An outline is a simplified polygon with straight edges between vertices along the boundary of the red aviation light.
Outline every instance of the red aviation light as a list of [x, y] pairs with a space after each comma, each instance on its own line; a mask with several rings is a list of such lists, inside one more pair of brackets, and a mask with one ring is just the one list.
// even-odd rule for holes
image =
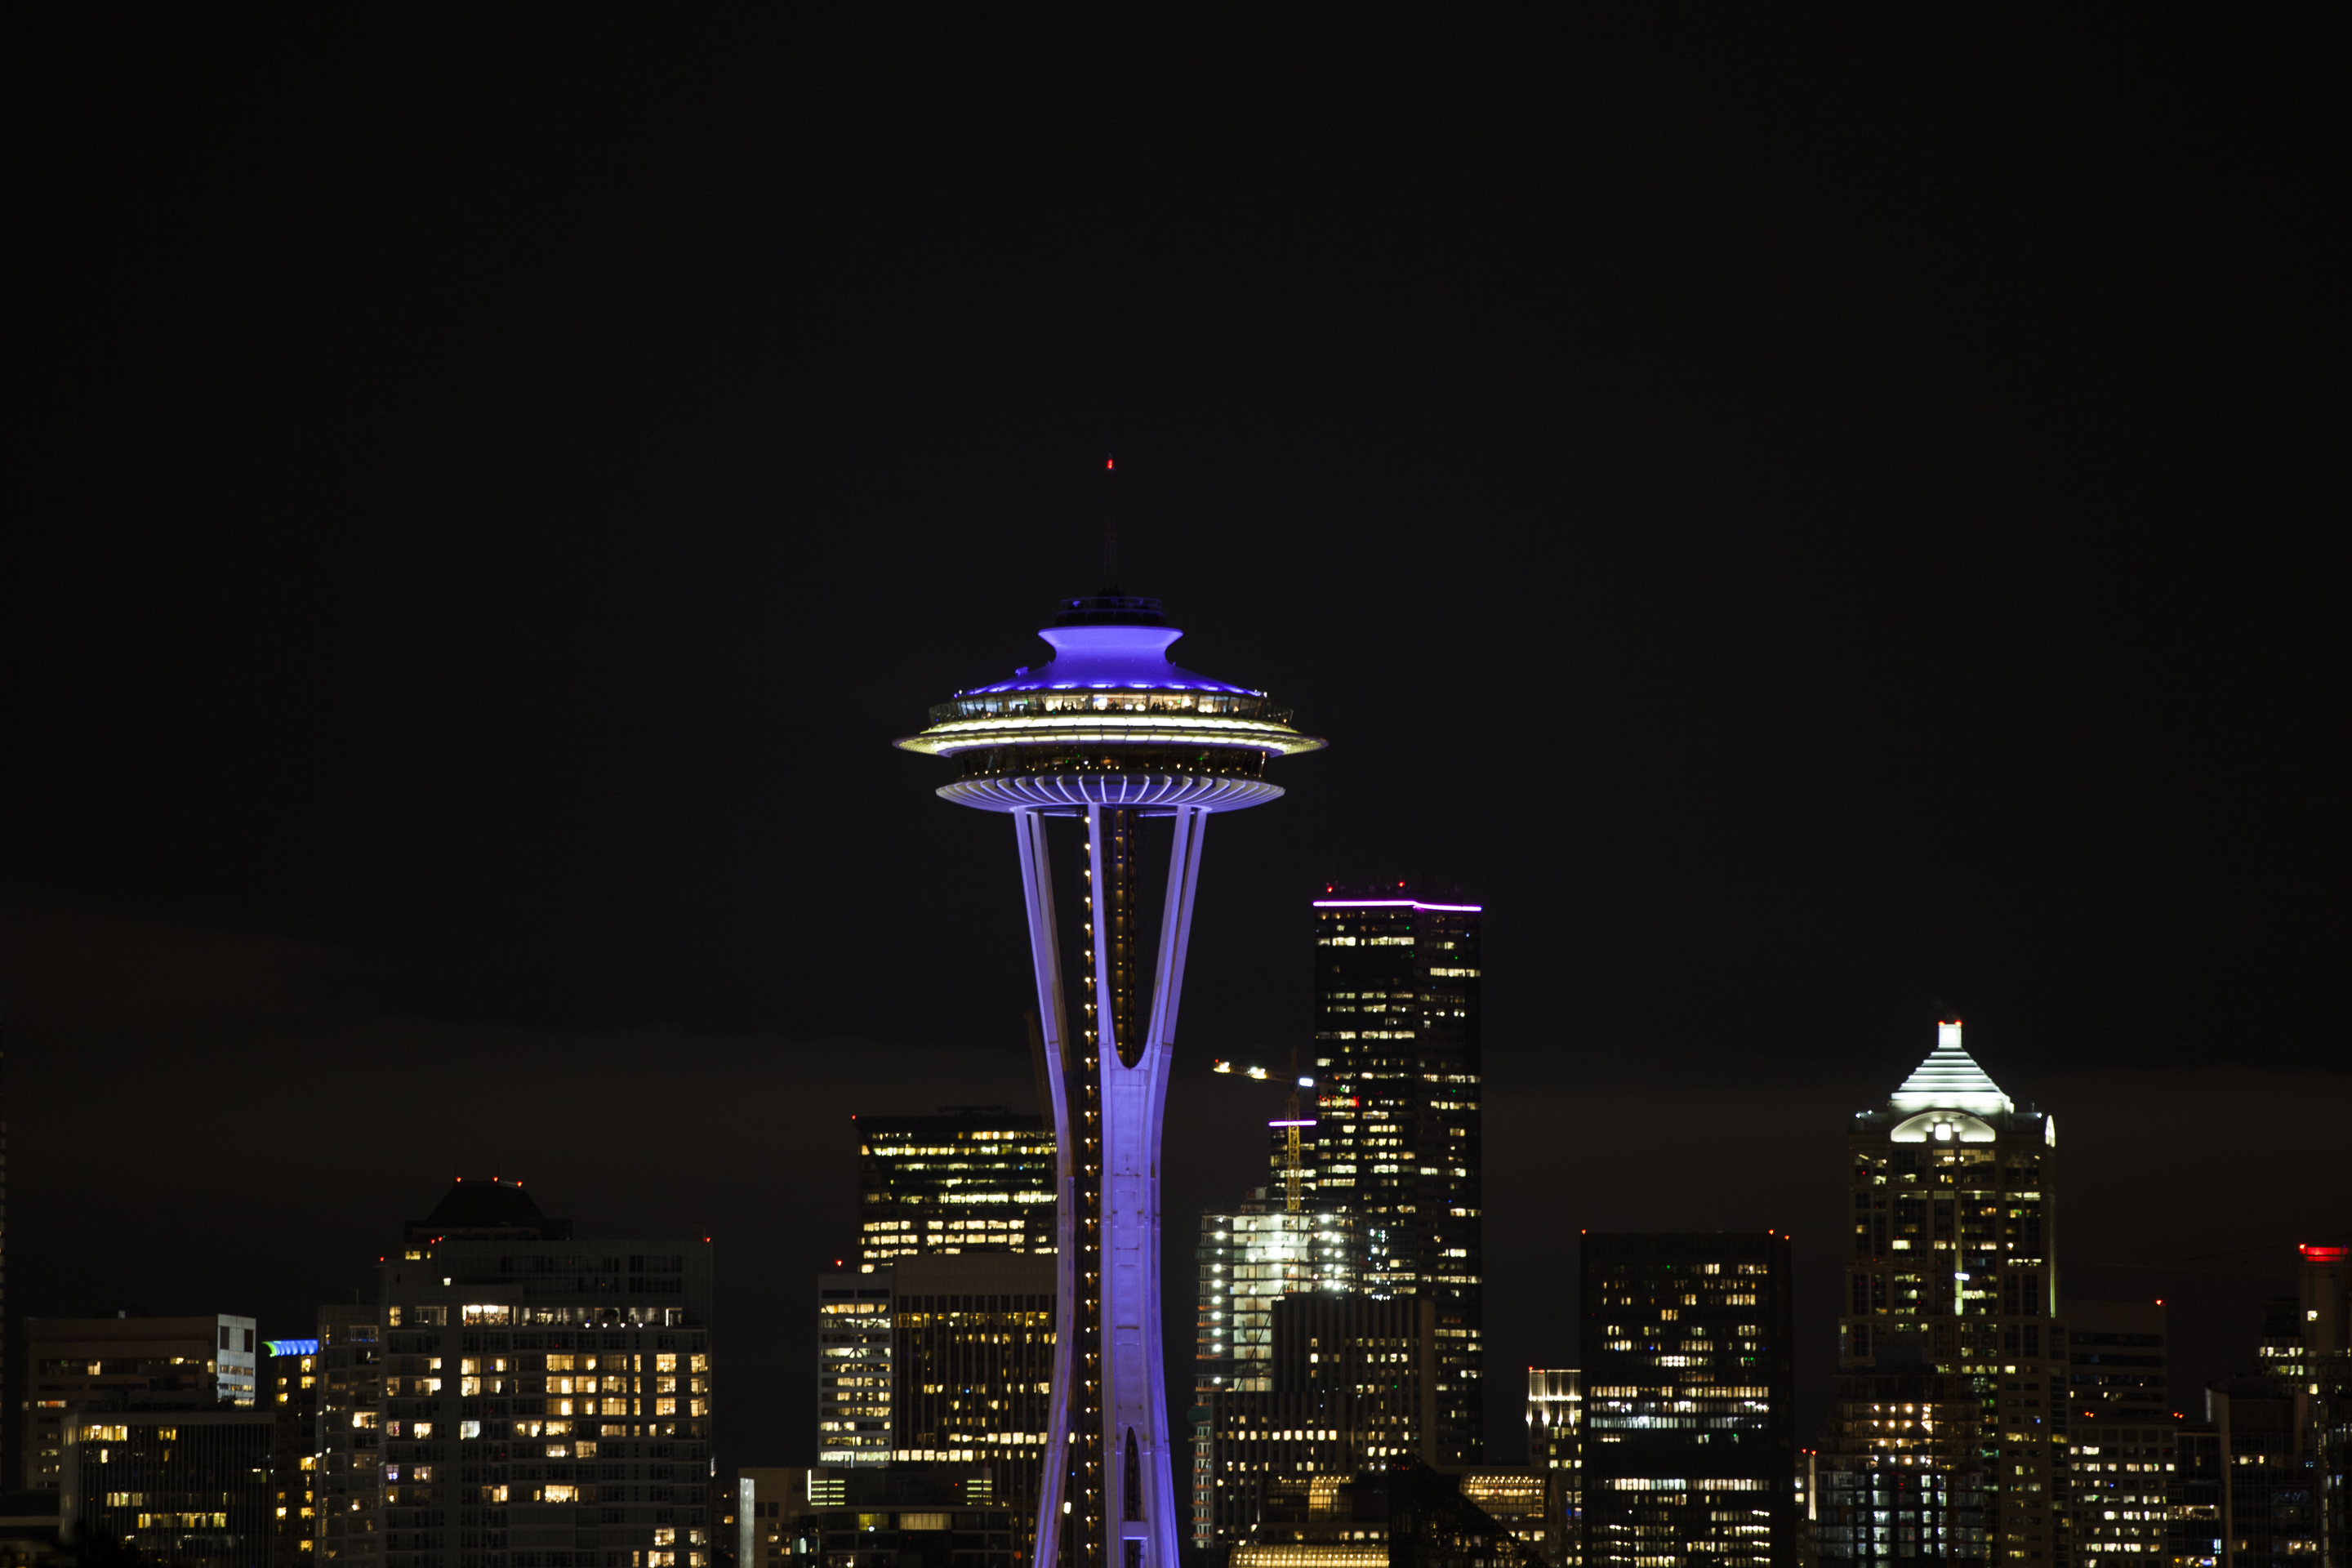
[[1105, 467], [1107, 471], [1112, 470], [1115, 465], [1112, 458], [1107, 455]]

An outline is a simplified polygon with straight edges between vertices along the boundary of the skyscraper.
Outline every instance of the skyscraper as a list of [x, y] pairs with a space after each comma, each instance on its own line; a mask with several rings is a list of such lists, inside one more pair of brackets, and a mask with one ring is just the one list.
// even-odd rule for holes
[[2175, 1533], [2171, 1495], [2179, 1474], [2178, 1426], [2168, 1384], [2166, 1312], [2161, 1302], [2070, 1300], [2061, 1305], [2067, 1365], [2061, 1393], [2066, 1423], [2063, 1466], [2057, 1466], [2065, 1501], [2056, 1549], [2079, 1568], [2111, 1568], [2116, 1556], [2168, 1556]]
[[1585, 1393], [1582, 1554], [1587, 1568], [1633, 1568], [1658, 1562], [1706, 1561], [1760, 1568], [1792, 1568], [1797, 1559], [1790, 1244], [1784, 1235], [1717, 1232], [1585, 1234], [1581, 1247], [1581, 1369]]
[[1424, 1298], [1295, 1293], [1275, 1300], [1270, 1311], [1272, 1355], [1250, 1388], [1217, 1387], [1202, 1397], [1195, 1410], [1192, 1535], [1198, 1547], [1233, 1545], [1256, 1524], [1269, 1486], [1307, 1477], [1327, 1487], [1346, 1477], [1409, 1461], [1427, 1463], [1433, 1445], [1436, 1365], [1435, 1305]]
[[1373, 1297], [1420, 1295], [1436, 1304], [1439, 1343], [1436, 1456], [1441, 1464], [1474, 1465], [1483, 1453], [1483, 1279], [1481, 910], [1476, 905], [1423, 901], [1399, 887], [1355, 892], [1331, 887], [1316, 901], [1316, 1060], [1319, 1089], [1315, 1152], [1318, 1203], [1357, 1216], [1360, 1288]]
[[2219, 1556], [2222, 1568], [2300, 1568], [2320, 1561], [2322, 1506], [2318, 1492], [2319, 1467], [2311, 1441], [2310, 1397], [2305, 1385], [2261, 1374], [2221, 1378], [2207, 1385], [2205, 1409], [2219, 1438]]
[[907, 1258], [867, 1272], [822, 1276], [819, 1284], [819, 1458], [824, 1466], [945, 1465], [984, 1468], [995, 1502], [1027, 1509], [1034, 1503], [1046, 1446], [1053, 1370], [1055, 1269], [1052, 1257], [998, 1252]]
[[383, 1561], [383, 1452], [385, 1384], [380, 1304], [356, 1302], [320, 1308], [318, 1323], [323, 1381], [319, 1522], [317, 1557], [352, 1568], [373, 1568]]
[[859, 1163], [858, 1252], [860, 1268], [870, 1269], [905, 1257], [978, 1252], [1051, 1254], [1057, 1247], [1054, 1131], [1039, 1115], [1012, 1112], [1001, 1106], [949, 1107], [927, 1116], [862, 1116], [857, 1121]]
[[1939, 1023], [1937, 1047], [1880, 1110], [1858, 1113], [1848, 1132], [1848, 1204], [1853, 1227], [1841, 1318], [1835, 1437], [1822, 1463], [1820, 1554], [1824, 1565], [1920, 1554], [1957, 1563], [1995, 1560], [2006, 1568], [2054, 1568], [2061, 1544], [2067, 1353], [2056, 1315], [2055, 1121], [2037, 1110], [2020, 1110], [1964, 1050], [1960, 1023]]
[[[1069, 601], [1044, 637], [1055, 658], [934, 708], [929, 727], [899, 746], [953, 759], [960, 776], [937, 793], [951, 802], [1012, 815], [1019, 847], [1062, 1197], [1056, 1245], [1061, 1271], [1054, 1417], [1038, 1517], [1038, 1568], [1177, 1568], [1179, 1536], [1160, 1358], [1159, 1142], [1207, 816], [1277, 797], [1262, 775], [1268, 758], [1318, 749], [1266, 695], [1177, 668], [1165, 652], [1182, 634], [1166, 624], [1159, 601], [1121, 595], [1108, 567], [1102, 594]], [[1083, 877], [1066, 891], [1081, 941], [1066, 953], [1057, 920], [1048, 823], [1058, 817], [1077, 823]], [[1155, 922], [1145, 863], [1164, 822], [1168, 857]], [[1065, 968], [1084, 978], [1074, 996], [1065, 990]]]
[[2299, 1247], [2299, 1296], [2308, 1368], [2306, 1387], [2310, 1402], [2315, 1483], [2318, 1495], [2321, 1556], [2327, 1568], [2352, 1568], [2352, 1249], [2341, 1245], [2307, 1244]]

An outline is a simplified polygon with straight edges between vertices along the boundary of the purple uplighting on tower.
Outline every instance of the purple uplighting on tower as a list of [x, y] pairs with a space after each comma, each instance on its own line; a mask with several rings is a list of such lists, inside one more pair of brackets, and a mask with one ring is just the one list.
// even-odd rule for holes
[[[1263, 693], [1198, 676], [1171, 665], [1166, 650], [1183, 634], [1164, 623], [1159, 603], [1107, 587], [1099, 595], [1069, 600], [1043, 637], [1055, 649], [1051, 662], [934, 707], [928, 728], [897, 745], [954, 759], [959, 776], [936, 793], [958, 804], [1011, 814], [1014, 822], [1037, 992], [1046, 1090], [1056, 1134], [1059, 1184], [1057, 1333], [1051, 1421], [1040, 1494], [1035, 1568], [1178, 1568], [1179, 1537], [1160, 1351], [1160, 1196], [1161, 1126], [1207, 816], [1270, 801], [1284, 792], [1262, 778], [1267, 759], [1322, 748]], [[1064, 946], [1057, 926], [1046, 818], [1073, 818], [1083, 864], [1076, 987], [1066, 987]], [[1142, 930], [1150, 913], [1140, 889], [1147, 822], [1170, 838], [1155, 942]]]

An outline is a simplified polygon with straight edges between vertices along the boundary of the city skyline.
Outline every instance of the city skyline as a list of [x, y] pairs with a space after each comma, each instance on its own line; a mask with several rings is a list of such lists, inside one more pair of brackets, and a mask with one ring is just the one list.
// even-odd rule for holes
[[[2342, 531], [2336, 23], [2317, 16], [1532, 13], [1166, 25], [950, 14], [163, 16], [26, 9], [1, 21], [24, 79], [19, 447], [0, 563], [0, 730], [12, 759], [0, 851], [0, 1114], [7, 1141], [0, 1400], [22, 1399], [28, 1319], [234, 1315], [281, 1343], [375, 1293], [375, 1269], [456, 1178], [516, 1183], [597, 1237], [708, 1237], [719, 1464], [790, 1465], [814, 1454], [814, 1277], [1012, 1241], [1011, 1214], [864, 1232], [858, 1123], [991, 1105], [1050, 1119], [1030, 1039], [1040, 1003], [1011, 831], [930, 796], [958, 768], [890, 752], [943, 697], [999, 683], [1103, 558], [1105, 454], [1116, 453], [1118, 576], [1166, 600], [1202, 667], [1274, 692], [1332, 748], [1267, 768], [1290, 796], [1207, 835], [1159, 1177], [1165, 1238], [1264, 1187], [1281, 1089], [1211, 1075], [1213, 1058], [1316, 1075], [1315, 890], [1380, 884], [1481, 908], [1477, 1121], [1425, 1124], [1480, 1148], [1477, 1237], [1434, 1233], [1476, 1282], [1488, 1458], [1519, 1451], [1523, 1370], [1574, 1367], [1581, 1231], [1790, 1237], [1796, 1431], [1831, 1429], [1855, 1279], [1903, 1287], [1909, 1249], [1855, 1263], [1850, 1137], [1962, 1018], [1968, 1056], [2021, 1117], [2055, 1117], [2064, 1164], [2054, 1304], [2100, 1300], [2117, 1358], [2160, 1351], [2176, 1395], [2241, 1373], [2303, 1245], [2345, 1245], [2352, 1076], [2340, 1043], [2352, 658], [2330, 543]], [[1184, 1396], [1202, 1310], [1191, 1264], [1169, 1258], [1158, 1300], [1167, 1388]], [[971, 1411], [905, 1401], [907, 1447], [964, 1452]], [[949, 1345], [982, 1324], [927, 1306]], [[1066, 925], [1079, 858], [1055, 849]]]

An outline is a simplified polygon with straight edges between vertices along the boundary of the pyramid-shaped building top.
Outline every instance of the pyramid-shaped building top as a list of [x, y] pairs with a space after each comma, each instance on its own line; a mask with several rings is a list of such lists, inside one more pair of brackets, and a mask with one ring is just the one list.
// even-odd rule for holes
[[1958, 1110], [1986, 1116], [2014, 1110], [2013, 1104], [1961, 1046], [1962, 1024], [1956, 1021], [1939, 1023], [1937, 1047], [1889, 1099], [1889, 1109], [1904, 1115], [1933, 1110]]

